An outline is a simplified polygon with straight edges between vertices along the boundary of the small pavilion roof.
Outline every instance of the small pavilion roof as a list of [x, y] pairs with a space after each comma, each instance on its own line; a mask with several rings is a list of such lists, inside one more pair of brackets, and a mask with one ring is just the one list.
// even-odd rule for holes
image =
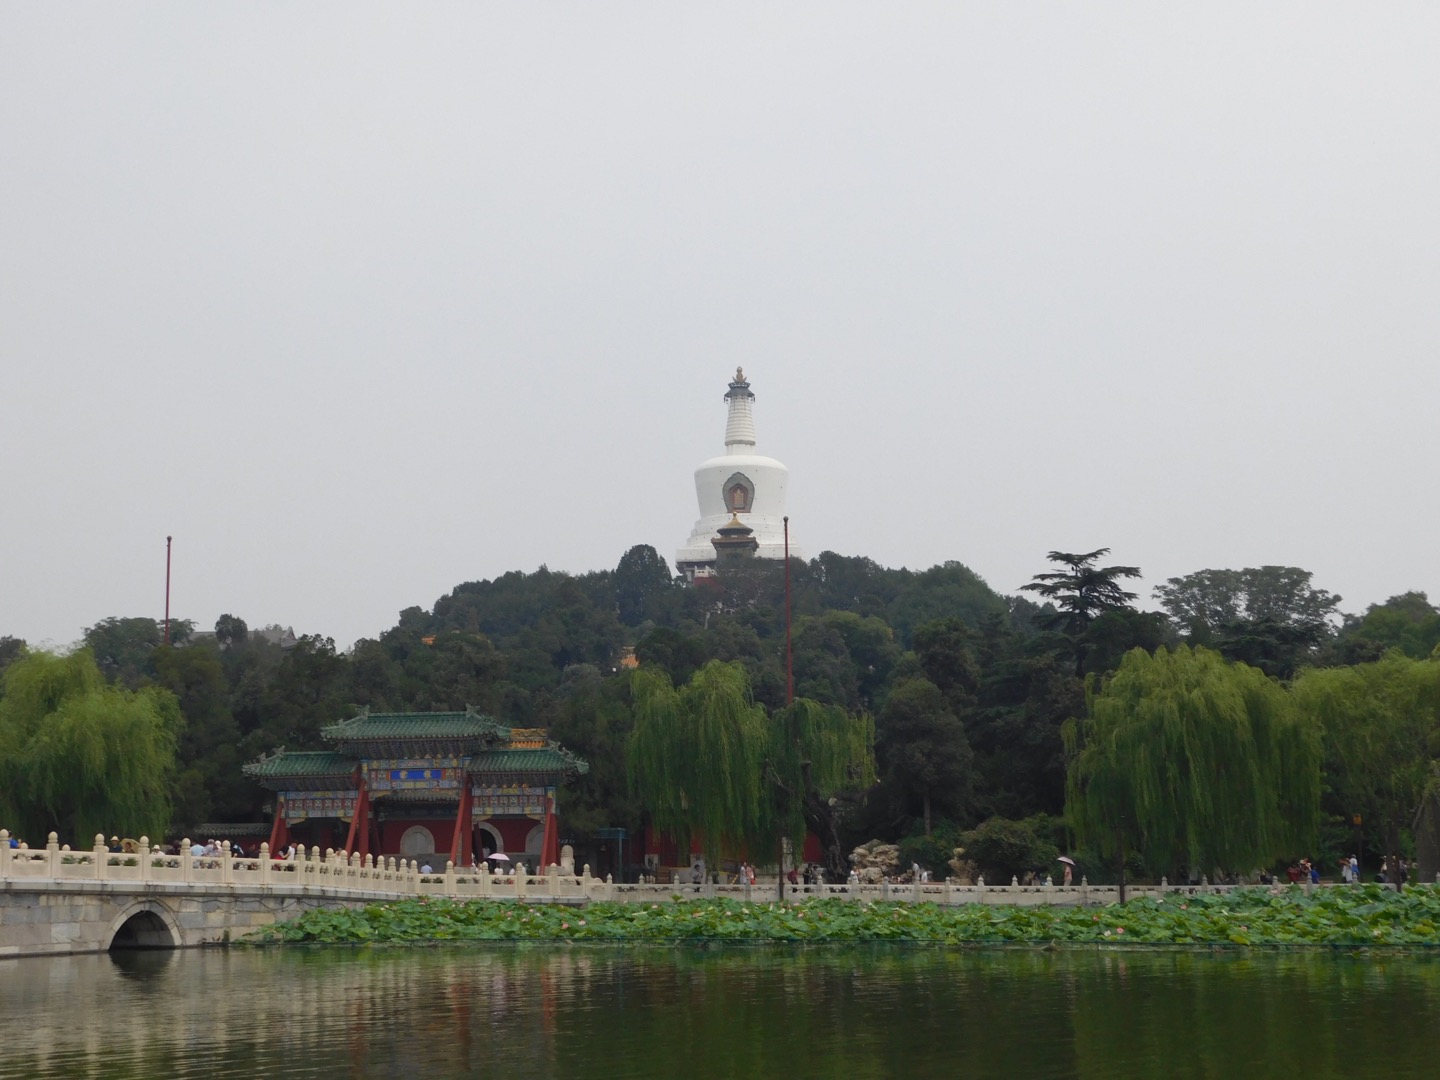
[[282, 748], [269, 755], [263, 755], [258, 759], [243, 766], [244, 774], [263, 780], [270, 779], [331, 778], [350, 777], [354, 772], [357, 763], [353, 757], [334, 751], [287, 751]]
[[543, 774], [583, 774], [589, 771], [588, 763], [554, 744], [539, 749], [497, 750], [486, 751], [473, 756], [470, 761], [468, 771], [473, 776], [487, 773], [494, 774], [536, 775]]
[[374, 713], [365, 710], [353, 718], [322, 728], [324, 738], [338, 742], [360, 742], [405, 740], [409, 739], [442, 740], [509, 739], [510, 729], [471, 707], [462, 712]]

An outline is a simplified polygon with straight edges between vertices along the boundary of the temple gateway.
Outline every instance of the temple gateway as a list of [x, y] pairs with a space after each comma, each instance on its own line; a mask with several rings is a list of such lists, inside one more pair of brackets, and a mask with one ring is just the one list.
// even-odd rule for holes
[[460, 867], [499, 853], [537, 866], [558, 863], [557, 788], [589, 769], [587, 764], [548, 739], [545, 729], [510, 729], [471, 707], [462, 712], [362, 713], [321, 730], [334, 749], [298, 752], [281, 749], [244, 766], [244, 772], [274, 793], [275, 809], [269, 844], [275, 852], [292, 842], [370, 855], [454, 861]]

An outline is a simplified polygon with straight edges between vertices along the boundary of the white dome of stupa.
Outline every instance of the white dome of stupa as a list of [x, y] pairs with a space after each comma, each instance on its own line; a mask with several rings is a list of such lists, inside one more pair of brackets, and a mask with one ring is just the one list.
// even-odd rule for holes
[[[753, 530], [757, 558], [783, 559], [785, 554], [785, 501], [788, 484], [788, 470], [779, 460], [756, 453], [756, 439], [752, 408], [755, 396], [739, 367], [724, 399], [728, 405], [724, 453], [702, 463], [695, 471], [695, 484], [700, 516], [684, 546], [677, 551], [677, 568], [688, 576], [703, 576], [713, 571], [717, 556], [712, 540], [734, 517]], [[789, 550], [792, 558], [804, 558], [792, 539]]]

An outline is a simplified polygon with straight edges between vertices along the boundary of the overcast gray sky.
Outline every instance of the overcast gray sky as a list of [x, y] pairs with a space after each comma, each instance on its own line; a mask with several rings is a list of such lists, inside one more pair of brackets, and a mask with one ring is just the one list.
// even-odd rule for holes
[[175, 536], [172, 612], [208, 627], [222, 611], [333, 636], [341, 647], [394, 625], [398, 610], [513, 569], [609, 569], [637, 542], [673, 559], [697, 515], [691, 472], [722, 446], [725, 384], [738, 363], [752, 378], [760, 449], [789, 465], [795, 542], [914, 568], [959, 559], [1006, 593], [1044, 569], [1046, 551], [1107, 547], [1154, 583], [1201, 568], [1298, 564], [1354, 611], [1410, 588], [1440, 597], [1435, 461], [1440, 380], [1440, 4], [1065, 4], [35, 4], [4, 1], [0, 19], [0, 633], [65, 646], [106, 615], [161, 615], [166, 534]]

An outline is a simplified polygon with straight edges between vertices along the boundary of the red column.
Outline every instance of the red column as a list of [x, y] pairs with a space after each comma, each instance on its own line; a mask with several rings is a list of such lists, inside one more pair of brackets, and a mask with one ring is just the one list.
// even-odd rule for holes
[[350, 853], [358, 851], [362, 856], [368, 852], [369, 844], [369, 822], [368, 818], [369, 804], [368, 790], [362, 776], [357, 772], [356, 780], [358, 791], [355, 807], [345, 845], [345, 852]]
[[289, 830], [284, 815], [284, 796], [277, 794], [275, 815], [268, 843], [270, 852], [272, 857], [278, 857], [281, 848], [288, 840]]
[[456, 867], [468, 869], [470, 865], [470, 853], [472, 801], [471, 786], [468, 776], [462, 775], [462, 790], [450, 849], [451, 857]]

